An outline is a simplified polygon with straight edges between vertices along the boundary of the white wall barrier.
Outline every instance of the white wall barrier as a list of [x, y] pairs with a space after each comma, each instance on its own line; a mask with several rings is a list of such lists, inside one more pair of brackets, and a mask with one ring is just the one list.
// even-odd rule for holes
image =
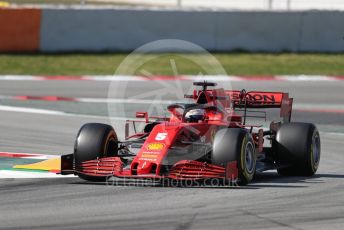
[[300, 52], [304, 51], [311, 52], [344, 52], [344, 11], [314, 11], [280, 12], [208, 11], [167, 10], [127, 9], [43, 9], [40, 42], [40, 50], [44, 52], [103, 51], [131, 51], [146, 43], [161, 39], [183, 39], [197, 44], [211, 51], [228, 51], [237, 50], [273, 52], [286, 51]]

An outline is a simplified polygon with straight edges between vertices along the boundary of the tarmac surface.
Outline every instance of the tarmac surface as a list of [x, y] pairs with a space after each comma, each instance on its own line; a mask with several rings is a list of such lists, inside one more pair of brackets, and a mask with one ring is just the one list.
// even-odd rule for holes
[[[344, 107], [344, 82], [311, 82], [248, 81], [231, 83], [233, 88], [251, 90], [288, 91], [296, 103], [292, 120], [299, 121], [313, 122], [319, 127], [322, 143], [322, 155], [319, 169], [315, 177], [281, 177], [274, 171], [259, 174], [254, 182], [244, 187], [194, 187], [190, 188], [154, 186], [112, 186], [101, 183], [89, 183], [76, 178], [10, 179], [0, 179], [0, 229], [174, 229], [178, 230], [197, 229], [342, 229], [344, 222], [344, 156], [342, 146], [344, 142], [344, 115], [341, 111]], [[123, 106], [120, 100], [113, 103], [75, 102], [23, 101], [8, 99], [0, 99], [0, 151], [21, 152], [59, 155], [72, 152], [76, 134], [81, 125], [88, 122], [103, 122], [113, 124], [120, 137], [123, 137], [125, 117], [134, 117], [134, 111], [148, 108], [154, 113], [159, 113], [160, 108], [151, 108], [150, 100], [155, 100], [157, 95], [164, 100], [181, 100], [178, 89], [187, 92], [190, 88], [190, 82], [180, 82], [179, 89], [171, 82], [135, 82], [53, 81], [0, 81], [0, 96], [15, 96], [22, 95], [43, 96], [50, 95], [81, 98], [127, 98], [145, 100], [137, 103], [133, 102]], [[20, 111], [12, 108], [27, 108]], [[164, 90], [157, 92], [158, 87]]]

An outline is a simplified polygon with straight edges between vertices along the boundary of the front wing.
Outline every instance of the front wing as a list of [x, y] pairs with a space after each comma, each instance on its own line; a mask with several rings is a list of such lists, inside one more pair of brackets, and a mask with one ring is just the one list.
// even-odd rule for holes
[[181, 160], [174, 164], [166, 175], [150, 174], [145, 174], [135, 175], [131, 174], [130, 169], [125, 168], [125, 165], [120, 157], [113, 157], [99, 158], [94, 160], [86, 161], [78, 165], [73, 165], [73, 158], [72, 154], [62, 156], [61, 161], [61, 174], [64, 175], [71, 174], [80, 175], [84, 175], [92, 177], [97, 177], [101, 178], [112, 177], [138, 179], [162, 179], [185, 180], [202, 180], [215, 178], [220, 179], [224, 179], [230, 181], [236, 181], [238, 177], [237, 161], [230, 162], [224, 167], [219, 166], [203, 162], [188, 160]]

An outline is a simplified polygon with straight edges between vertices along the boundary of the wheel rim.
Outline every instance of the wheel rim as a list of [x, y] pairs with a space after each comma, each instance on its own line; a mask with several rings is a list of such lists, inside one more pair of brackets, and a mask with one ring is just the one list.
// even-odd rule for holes
[[320, 160], [320, 138], [318, 134], [314, 135], [316, 136], [313, 136], [312, 143], [312, 153], [313, 163], [316, 167], [317, 166]]
[[249, 141], [246, 145], [245, 152], [245, 163], [246, 171], [251, 174], [254, 170], [254, 148], [252, 143], [250, 142]]

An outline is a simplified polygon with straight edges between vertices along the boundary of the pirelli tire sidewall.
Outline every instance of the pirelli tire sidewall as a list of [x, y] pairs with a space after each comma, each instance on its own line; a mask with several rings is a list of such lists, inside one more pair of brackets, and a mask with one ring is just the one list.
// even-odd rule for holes
[[[225, 167], [227, 163], [233, 161], [237, 161], [238, 175], [239, 182], [243, 185], [249, 183], [253, 178], [255, 174], [256, 166], [256, 160], [255, 147], [252, 136], [246, 129], [238, 128], [225, 128], [219, 130], [216, 134], [214, 138], [213, 148], [212, 155], [212, 163], [218, 165]], [[248, 156], [246, 151], [250, 150], [250, 159], [247, 158]]]
[[289, 123], [283, 124], [277, 132], [276, 139], [273, 147], [276, 153], [276, 161], [279, 166], [283, 166], [277, 171], [282, 175], [310, 176], [314, 175], [318, 168], [320, 161], [321, 149], [320, 136], [318, 131], [315, 125], [310, 123], [302, 123], [297, 122], [293, 123]]
[[[238, 175], [241, 184], [246, 184], [250, 182], [253, 178], [255, 174], [256, 168], [256, 160], [255, 147], [252, 136], [247, 132], [244, 136], [242, 142], [241, 146], [241, 150], [238, 157]], [[251, 157], [250, 161], [246, 158]], [[249, 151], [252, 153], [247, 153]]]
[[103, 157], [111, 156], [116, 154], [117, 150], [117, 136], [112, 126], [106, 124], [94, 123], [88, 123], [83, 125], [79, 131], [75, 141], [74, 150], [74, 161], [76, 165], [77, 165], [85, 161], [92, 160]]

